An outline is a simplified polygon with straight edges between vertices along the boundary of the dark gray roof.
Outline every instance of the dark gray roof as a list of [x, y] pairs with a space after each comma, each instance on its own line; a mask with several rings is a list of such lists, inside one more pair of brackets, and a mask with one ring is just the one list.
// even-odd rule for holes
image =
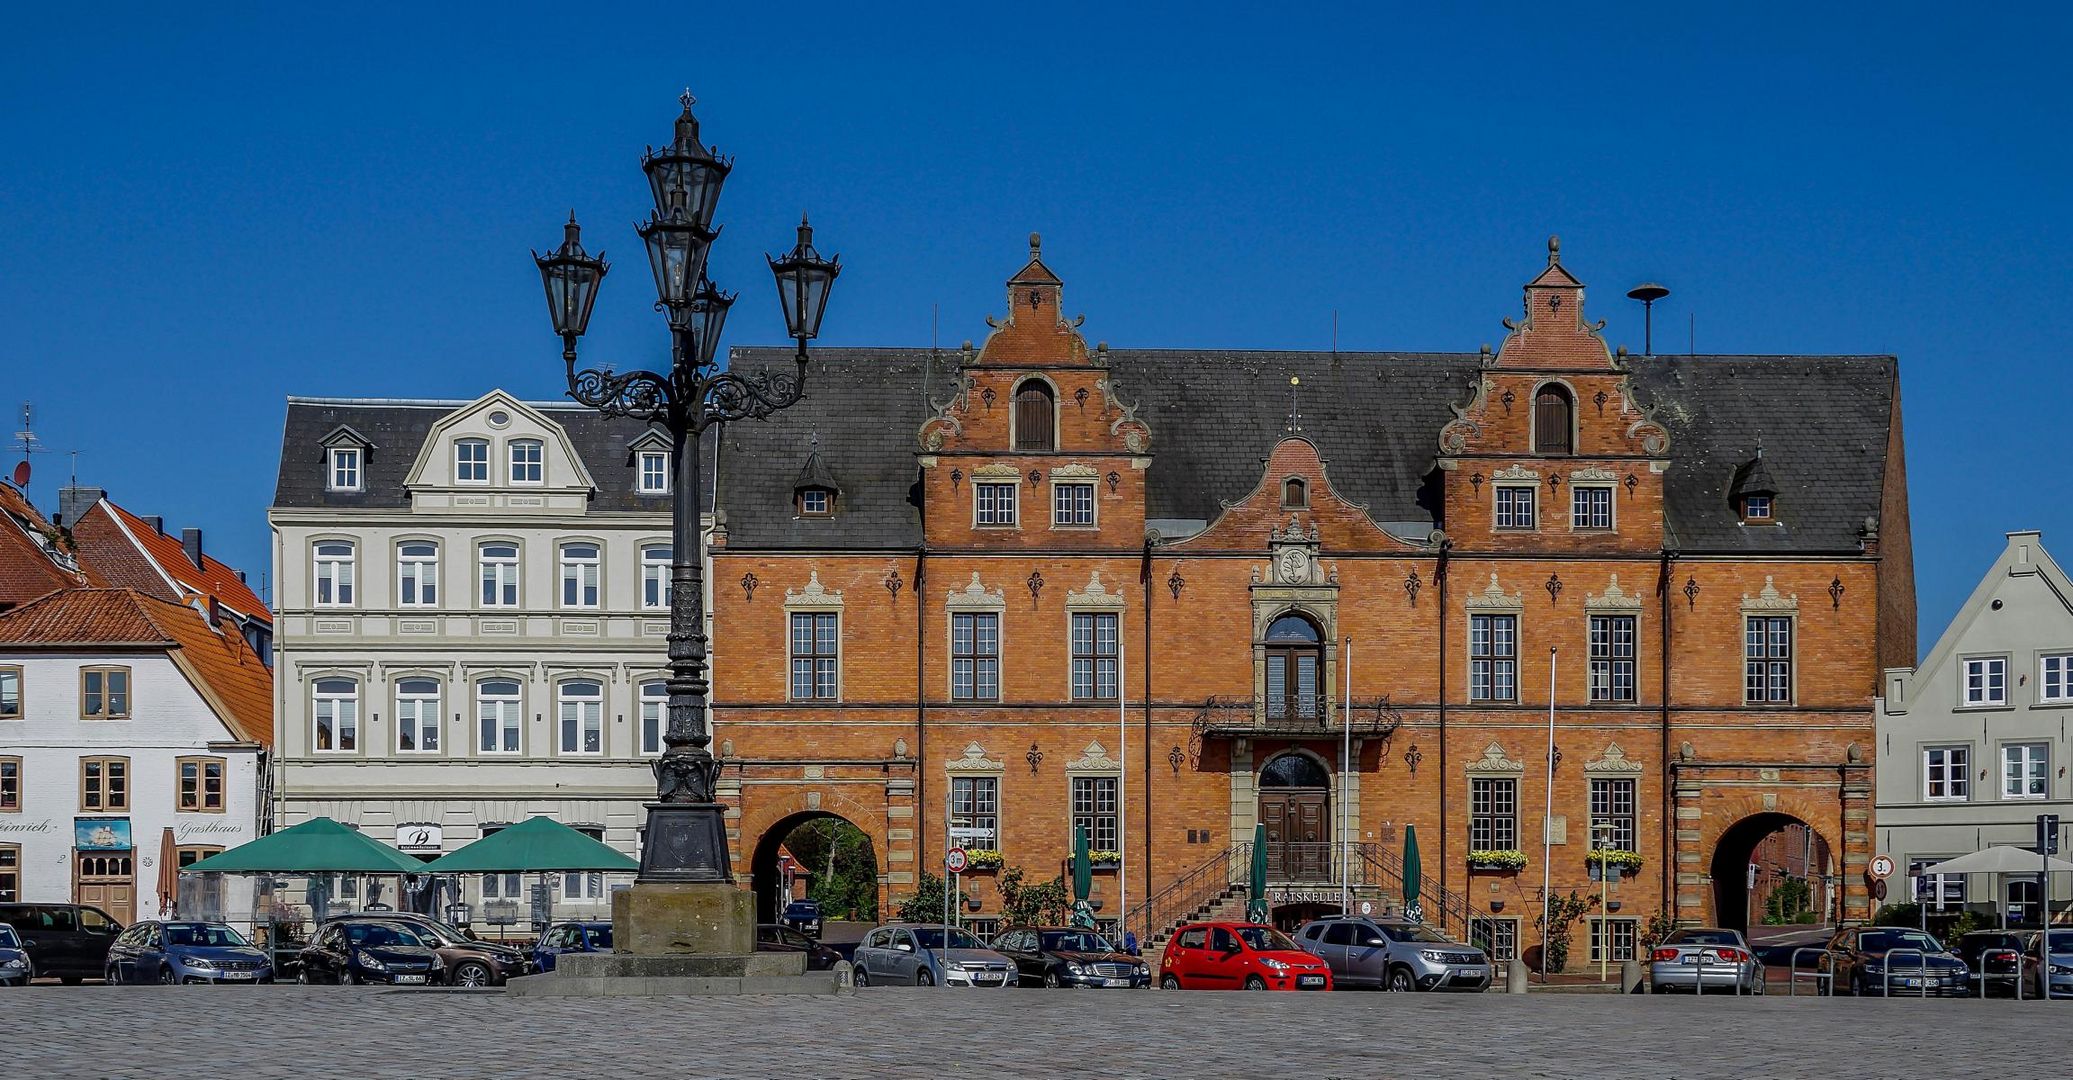
[[[1330, 353], [1112, 349], [1108, 356], [1118, 394], [1149, 423], [1153, 436], [1147, 518], [1206, 521], [1257, 484], [1265, 456], [1289, 426], [1289, 377], [1301, 377], [1296, 403], [1301, 432], [1318, 446], [1334, 488], [1393, 531], [1412, 536], [1439, 525], [1435, 449], [1451, 404], [1465, 404], [1482, 358], [1472, 353]], [[1661, 356], [1630, 359], [1636, 395], [1672, 434], [1668, 492], [1669, 544], [1682, 551], [1856, 551], [1864, 519], [1878, 516], [1897, 363], [1890, 356]], [[735, 548], [912, 549], [920, 544], [920, 516], [914, 504], [916, 433], [925, 416], [924, 383], [940, 399], [952, 384], [956, 354], [944, 351], [931, 369], [929, 350], [817, 349], [805, 401], [768, 421], [731, 426], [721, 450], [721, 503]], [[1738, 466], [1754, 458], [1760, 434], [1767, 468], [1778, 484], [1778, 525], [1743, 527], [1728, 492]], [[811, 438], [844, 484], [837, 514], [802, 520], [791, 502], [799, 467]], [[732, 362], [748, 370], [791, 363], [787, 348], [735, 349]]]
[[[408, 506], [410, 496], [403, 485], [432, 428], [445, 416], [474, 402], [453, 400], [348, 400], [289, 398], [274, 506], [282, 507], [384, 508]], [[591, 504], [594, 510], [668, 512], [668, 496], [637, 494], [637, 473], [629, 459], [628, 444], [641, 436], [648, 426], [635, 420], [604, 418], [593, 410], [568, 402], [525, 402], [563, 427], [598, 487]], [[344, 425], [372, 446], [363, 465], [363, 490], [356, 492], [326, 491], [323, 440]], [[705, 502], [709, 502], [713, 470], [704, 469]], [[711, 462], [710, 431], [704, 460]]]

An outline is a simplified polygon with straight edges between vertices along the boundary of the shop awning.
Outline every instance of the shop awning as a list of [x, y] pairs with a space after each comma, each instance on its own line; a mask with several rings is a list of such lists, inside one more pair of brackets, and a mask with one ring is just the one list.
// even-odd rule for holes
[[416, 874], [426, 872], [424, 863], [334, 820], [320, 816], [196, 862], [182, 869], [182, 873], [264, 873], [297, 874], [341, 873]]
[[2047, 869], [2053, 872], [2073, 872], [2073, 864], [2059, 859], [2042, 857], [2035, 851], [2012, 846], [1992, 846], [1983, 850], [1924, 867], [1920, 873], [1945, 875], [1980, 873], [2031, 874]]
[[533, 817], [473, 842], [420, 868], [423, 873], [635, 872], [639, 867], [634, 859], [581, 832], [546, 817]]

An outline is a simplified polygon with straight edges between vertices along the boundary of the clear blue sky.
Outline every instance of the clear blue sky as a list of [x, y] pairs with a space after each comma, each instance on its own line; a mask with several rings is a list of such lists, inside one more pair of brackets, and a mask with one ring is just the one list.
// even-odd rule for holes
[[[80, 451], [79, 474], [135, 510], [206, 529], [212, 549], [257, 573], [267, 568], [266, 523], [286, 394], [471, 397], [495, 385], [537, 398], [562, 391], [529, 247], [552, 245], [571, 205], [615, 262], [588, 345], [592, 356], [654, 361], [661, 341], [631, 223], [645, 212], [640, 147], [666, 139], [679, 88], [694, 86], [708, 139], [740, 159], [722, 204], [715, 276], [744, 294], [731, 323], [734, 344], [782, 338], [762, 251], [782, 249], [802, 208], [847, 265], [825, 327], [828, 344], [925, 345], [938, 304], [944, 344], [979, 337], [1034, 229], [1093, 337], [1121, 346], [1325, 347], [1337, 308], [1343, 348], [1468, 350], [1495, 340], [1554, 232], [1614, 339], [1640, 348], [1640, 313], [1620, 293], [1645, 278], [1676, 289], [1658, 311], [1659, 346], [1682, 349], [1691, 316], [1700, 352], [1887, 352], [1901, 356], [1925, 649], [2013, 527], [2038, 527], [2073, 560], [2073, 469], [2066, 464], [2073, 223], [2062, 48], [2073, 27], [2064, 7], [1895, 5], [1828, 22], [1820, 4], [1716, 11], [1571, 5], [1448, 10], [1194, 4], [1154, 15], [1119, 5], [497, 5], [23, 5], [0, 37], [0, 230], [10, 261], [0, 272], [0, 401], [34, 400], [47, 444]], [[67, 463], [40, 458], [36, 494], [48, 506]]]

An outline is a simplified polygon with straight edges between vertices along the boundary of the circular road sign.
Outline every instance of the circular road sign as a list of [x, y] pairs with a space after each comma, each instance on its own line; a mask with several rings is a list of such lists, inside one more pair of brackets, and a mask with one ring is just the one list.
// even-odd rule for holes
[[946, 854], [945, 863], [946, 869], [951, 873], [961, 873], [967, 868], [968, 858], [966, 850], [962, 848], [952, 848]]
[[1372, 915], [1373, 911], [1373, 906], [1371, 901], [1362, 901], [1359, 906], [1359, 912], [1363, 915]]
[[1895, 862], [1889, 855], [1879, 854], [1870, 862], [1869, 871], [1874, 878], [1882, 880], [1891, 876], [1896, 868]]

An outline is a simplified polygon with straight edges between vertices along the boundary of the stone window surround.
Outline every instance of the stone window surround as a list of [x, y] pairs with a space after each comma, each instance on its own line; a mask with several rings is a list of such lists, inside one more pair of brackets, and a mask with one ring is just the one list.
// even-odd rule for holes
[[[1075, 463], [1051, 469], [1049, 476], [1052, 489], [1050, 514], [1052, 530], [1098, 531], [1101, 519], [1099, 489], [1099, 471], [1093, 467]], [[1056, 506], [1057, 489], [1069, 486], [1089, 487], [1093, 492], [1092, 507], [1095, 521], [1085, 524], [1062, 524], [1058, 522]]]
[[[1956, 658], [1956, 671], [1955, 690], [1957, 699], [1953, 709], [1971, 712], [2011, 708], [2011, 691], [2009, 675], [2013, 668], [2012, 657], [2008, 652], [1987, 651], [1961, 654]], [[1973, 661], [2001, 661], [2001, 687], [1999, 700], [1985, 700], [1970, 703], [1967, 699], [1969, 673], [1968, 667]], [[2041, 696], [2042, 686], [2041, 676], [2042, 665], [2040, 660], [2040, 674], [2039, 691]]]
[[[2036, 655], [2037, 686], [2036, 705], [2060, 705], [2073, 704], [2073, 649], [2060, 647], [2037, 650]], [[2060, 697], [2046, 697], [2045, 667], [2047, 662], [2056, 658], [2060, 664]]]
[[[1493, 471], [1491, 479], [1491, 522], [1493, 531], [1516, 532], [1536, 532], [1541, 524], [1543, 506], [1539, 491], [1542, 481], [1538, 471], [1514, 464]], [[1533, 520], [1531, 525], [1498, 525], [1497, 502], [1499, 489], [1515, 490], [1526, 489], [1533, 493]]]
[[[823, 704], [843, 701], [844, 673], [847, 650], [842, 646], [845, 627], [843, 591], [829, 590], [819, 581], [817, 568], [809, 568], [809, 582], [799, 590], [787, 589], [783, 609], [786, 660], [784, 680], [787, 701], [809, 701]], [[821, 614], [832, 613], [836, 616], [835, 693], [832, 699], [814, 698], [800, 699], [792, 696], [792, 615], [802, 613]]]
[[[1589, 466], [1569, 472], [1570, 500], [1570, 516], [1569, 527], [1572, 532], [1586, 532], [1600, 534], [1617, 531], [1619, 523], [1618, 499], [1617, 495], [1618, 475], [1611, 470], [1598, 466]], [[1609, 492], [1608, 501], [1609, 524], [1604, 527], [1586, 527], [1577, 524], [1575, 510], [1576, 492], [1586, 489], [1603, 490]]]
[[945, 637], [946, 649], [954, 650], [955, 630], [955, 615], [967, 613], [992, 613], [996, 615], [996, 656], [1000, 658], [998, 677], [998, 697], [991, 699], [960, 699], [955, 696], [955, 659], [953, 651], [945, 669], [945, 698], [953, 702], [968, 700], [978, 702], [1007, 700], [1009, 667], [1006, 662], [1007, 646], [1006, 638], [1007, 624], [1005, 617], [1006, 602], [1004, 589], [985, 590], [979, 572], [975, 570], [965, 588], [951, 590], [945, 600]]
[[[974, 529], [989, 530], [1015, 530], [1020, 529], [1023, 517], [1021, 492], [1022, 474], [1015, 466], [1003, 463], [995, 463], [974, 468], [970, 476], [971, 504], [972, 508], [971, 525]], [[1015, 504], [1012, 521], [982, 523], [979, 519], [979, 490], [986, 485], [999, 485], [1009, 489]]]
[[[1915, 757], [1917, 762], [1920, 799], [1926, 803], [1961, 803], [1973, 801], [1975, 778], [1971, 771], [1977, 767], [1972, 754], [1974, 746], [1971, 742], [1941, 741], [1929, 741], [1918, 744]], [[1964, 786], [1964, 795], [1951, 795], [1933, 796], [1929, 795], [1929, 753], [1938, 750], [1963, 750], [1965, 757], [1965, 765], [1958, 775]], [[1950, 766], [1947, 757], [1944, 767], [1947, 772], [1947, 784]]]
[[[1782, 594], [1776, 589], [1773, 575], [1766, 575], [1764, 587], [1755, 595], [1743, 594], [1739, 610], [1743, 620], [1738, 647], [1742, 654], [1745, 684], [1742, 707], [1790, 708], [1797, 703], [1797, 680], [1801, 669], [1798, 661], [1801, 645], [1798, 621], [1799, 607], [1797, 594]], [[1781, 702], [1749, 701], [1746, 694], [1747, 654], [1747, 620], [1751, 617], [1784, 617], [1791, 620], [1791, 650], [1790, 655], [1791, 683], [1788, 700]]]
[[[1126, 608], [1125, 595], [1120, 591], [1110, 592], [1101, 579], [1101, 570], [1094, 569], [1084, 590], [1068, 592], [1065, 604], [1066, 616], [1064, 622], [1064, 649], [1067, 660], [1065, 675], [1065, 700], [1080, 704], [1105, 705], [1114, 703], [1124, 695], [1124, 635], [1123, 614]], [[1076, 699], [1072, 697], [1071, 670], [1073, 656], [1072, 631], [1072, 616], [1076, 614], [1094, 614], [1098, 613], [1114, 614], [1117, 618], [1117, 697]]]

